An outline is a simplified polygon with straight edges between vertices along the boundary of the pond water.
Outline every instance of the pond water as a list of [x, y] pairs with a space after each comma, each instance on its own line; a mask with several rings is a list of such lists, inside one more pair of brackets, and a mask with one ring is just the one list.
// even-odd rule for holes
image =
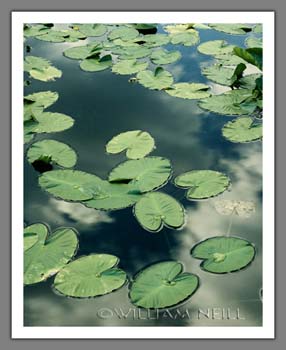
[[[54, 139], [70, 144], [78, 153], [77, 169], [94, 173], [105, 179], [110, 170], [125, 159], [125, 155], [106, 155], [105, 144], [114, 136], [124, 131], [140, 129], [149, 132], [156, 140], [156, 148], [152, 154], [165, 157], [171, 160], [174, 172], [173, 177], [191, 169], [209, 169], [221, 171], [229, 175], [232, 181], [231, 190], [222, 194], [219, 198], [252, 201], [256, 204], [256, 213], [246, 219], [234, 216], [231, 234], [244, 238], [255, 244], [257, 251], [256, 257], [250, 266], [236, 273], [217, 275], [200, 270], [200, 261], [191, 257], [190, 250], [194, 244], [207, 237], [226, 234], [230, 218], [219, 215], [214, 208], [214, 199], [205, 201], [189, 201], [185, 199], [185, 191], [174, 186], [171, 181], [163, 190], [182, 202], [186, 210], [187, 222], [181, 230], [164, 229], [157, 233], [151, 233], [141, 228], [129, 208], [122, 210], [105, 212], [87, 208], [82, 205], [55, 199], [38, 186], [38, 174], [25, 159], [25, 224], [29, 225], [36, 222], [44, 222], [53, 230], [60, 226], [74, 227], [79, 232], [79, 249], [77, 256], [93, 253], [109, 253], [120, 257], [120, 266], [130, 277], [147, 265], [164, 260], [180, 260], [187, 271], [197, 274], [200, 279], [200, 286], [196, 293], [183, 304], [166, 312], [147, 314], [144, 310], [140, 311], [128, 300], [128, 285], [110, 294], [92, 299], [81, 299], [67, 298], [56, 294], [52, 289], [53, 277], [40, 284], [24, 287], [24, 326], [260, 326], [262, 322], [262, 303], [259, 297], [262, 280], [262, 142], [239, 144], [229, 142], [222, 137], [220, 128], [233, 117], [217, 115], [201, 110], [194, 101], [171, 97], [163, 91], [151, 91], [138, 84], [128, 83], [129, 76], [114, 75], [110, 70], [94, 73], [85, 72], [80, 69], [78, 61], [65, 58], [61, 53], [68, 47], [82, 45], [85, 41], [74, 43], [50, 43], [31, 38], [25, 41], [32, 49], [30, 54], [48, 59], [63, 72], [62, 78], [52, 82], [43, 82], [32, 79], [32, 84], [25, 88], [25, 94], [49, 90], [59, 92], [59, 99], [49, 110], [69, 115], [76, 120], [72, 128], [63, 132], [37, 136], [37, 140], [44, 139]], [[213, 58], [197, 53], [197, 46], [191, 47], [176, 46], [184, 57], [175, 63], [165, 66], [174, 76], [176, 82], [182, 81], [206, 82], [212, 86], [213, 93], [223, 92], [226, 88], [207, 81], [200, 71]], [[243, 48], [246, 36], [230, 35], [211, 30], [200, 30], [201, 42], [218, 39], [224, 39]]]

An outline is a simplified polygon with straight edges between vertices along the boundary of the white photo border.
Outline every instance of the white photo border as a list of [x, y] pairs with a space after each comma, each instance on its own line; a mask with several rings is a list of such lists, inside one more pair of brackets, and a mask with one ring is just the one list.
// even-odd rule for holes
[[[160, 12], [146, 11], [142, 12], [100, 11], [62, 11], [47, 11], [35, 12], [13, 11], [11, 15], [12, 19], [12, 104], [11, 108], [12, 112], [12, 216], [12, 243], [11, 280], [12, 284], [11, 313], [12, 318], [11, 329], [11, 339], [113, 339], [127, 339], [131, 338], [140, 339], [178, 339], [227, 339], [273, 339], [275, 335], [275, 293], [274, 289], [275, 277], [275, 214], [275, 184], [275, 80], [275, 11], [245, 11], [207, 12], [188, 11], [180, 12], [172, 11]], [[265, 116], [263, 123], [263, 257], [263, 325], [259, 327], [137, 327], [100, 327], [100, 332], [95, 333], [95, 327], [24, 327], [23, 282], [23, 241], [22, 237], [23, 225], [23, 153], [19, 151], [23, 146], [23, 23], [45, 23], [48, 17], [51, 23], [184, 23], [237, 23], [240, 18], [245, 23], [263, 23], [263, 84], [264, 95], [263, 108]]]

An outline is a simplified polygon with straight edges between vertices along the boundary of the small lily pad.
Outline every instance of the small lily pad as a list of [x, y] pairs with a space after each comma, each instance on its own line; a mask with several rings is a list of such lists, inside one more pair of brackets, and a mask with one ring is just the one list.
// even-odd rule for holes
[[252, 47], [256, 47], [261, 48], [263, 47], [263, 42], [262, 38], [253, 37], [249, 37], [245, 40], [245, 44], [248, 48]]
[[259, 33], [259, 34], [263, 32], [263, 28], [262, 24], [256, 24], [253, 28], [252, 32], [253, 31], [255, 33]]
[[44, 41], [56, 43], [69, 42], [77, 42], [78, 40], [82, 40], [86, 38], [86, 35], [76, 30], [71, 29], [68, 29], [64, 30], [51, 30], [47, 33], [43, 35], [35, 37], [38, 39]]
[[233, 45], [229, 45], [226, 41], [222, 40], [215, 40], [211, 41], [208, 41], [201, 44], [197, 48], [199, 52], [206, 55], [210, 55], [214, 56], [228, 54], [232, 53], [233, 50], [235, 46]]
[[194, 29], [194, 24], [192, 23], [189, 23], [185, 24], [178, 24], [166, 25], [164, 28], [164, 30], [171, 34], [176, 34], [181, 33], [192, 32]]
[[45, 91], [44, 92], [40, 92], [31, 94], [24, 97], [24, 121], [36, 120], [37, 116], [43, 112], [45, 108], [49, 107], [57, 101], [59, 96], [57, 92]]
[[123, 75], [128, 75], [138, 73], [138, 72], [146, 69], [148, 65], [148, 63], [146, 62], [139, 62], [135, 59], [130, 59], [132, 60], [124, 60], [120, 61], [112, 66], [112, 72]]
[[95, 54], [90, 56], [84, 59], [80, 64], [81, 69], [85, 71], [92, 72], [102, 71], [107, 69], [112, 66], [112, 56], [110, 55], [106, 55], [102, 57], [101, 58], [99, 52]]
[[239, 35], [243, 35], [251, 31], [252, 31], [253, 26], [247, 24], [237, 23], [212, 23], [208, 25], [213, 29], [222, 32], [230, 34]]
[[29, 132], [32, 133], [48, 133], [64, 131], [64, 130], [68, 129], [73, 126], [74, 122], [74, 121], [71, 117], [61, 113], [44, 112], [36, 115], [36, 119], [34, 122], [30, 123], [25, 123], [24, 128], [29, 127]]
[[170, 34], [170, 40], [172, 44], [176, 45], [180, 45], [180, 44], [188, 47], [191, 46], [198, 44], [200, 39], [199, 34], [196, 30], [191, 30], [193, 31], [184, 32], [180, 33]]
[[180, 262], [172, 261], [166, 261], [157, 263], [147, 267], [135, 275], [134, 280], [131, 286], [129, 295], [132, 303], [139, 307], [150, 309], [159, 309], [173, 306], [185, 300], [195, 293], [199, 285], [199, 278], [195, 275], [187, 272], [183, 272], [183, 266]]
[[175, 178], [175, 185], [179, 187], [185, 188], [189, 188], [187, 192], [187, 199], [203, 199], [212, 197], [217, 195], [225, 191], [229, 187], [230, 183], [230, 179], [223, 173], [211, 170], [194, 170], [182, 174]]
[[222, 130], [223, 136], [228, 140], [232, 142], [239, 143], [250, 142], [260, 140], [262, 139], [262, 134], [263, 128], [261, 123], [255, 125], [253, 119], [249, 117], [241, 117], [236, 119], [225, 124]]
[[253, 245], [246, 240], [240, 238], [219, 236], [220, 237], [212, 237], [200, 242], [193, 247], [190, 254], [195, 258], [202, 259], [201, 268], [206, 271], [219, 274], [233, 272], [237, 271], [249, 265], [253, 260], [255, 256], [255, 249]]
[[134, 39], [139, 36], [139, 33], [135, 28], [131, 27], [124, 26], [120, 26], [120, 27], [113, 29], [108, 35], [108, 39], [110, 40], [121, 39], [125, 41], [126, 41]]
[[126, 154], [127, 158], [133, 159], [137, 159], [145, 157], [148, 154], [154, 149], [155, 145], [154, 140], [151, 135], [147, 132], [139, 130], [135, 130], [133, 131], [128, 131], [120, 134], [114, 137], [107, 143], [106, 148], [107, 153], [113, 154], [117, 154], [122, 152], [126, 150]]
[[161, 230], [165, 226], [172, 228], [180, 228], [184, 223], [184, 209], [182, 205], [172, 197], [164, 193], [158, 192], [151, 192], [144, 195], [136, 204], [134, 208], [134, 214], [136, 218], [142, 227], [147, 230], [153, 232], [157, 232]]
[[72, 148], [65, 144], [61, 142], [53, 140], [43, 140], [32, 144], [32, 146], [28, 149], [27, 156], [29, 163], [33, 163], [36, 161], [43, 161], [47, 163], [57, 164], [58, 165], [67, 168], [73, 167], [76, 164], [77, 158], [76, 152]]
[[245, 218], [249, 218], [255, 211], [255, 207], [254, 202], [250, 201], [232, 200], [216, 200], [214, 203], [215, 208], [218, 213], [222, 215], [231, 215], [234, 213], [240, 217]]
[[50, 30], [50, 26], [46, 26], [45, 24], [37, 24], [35, 25], [25, 25], [24, 28], [24, 36], [27, 37], [34, 37], [39, 36], [45, 34], [47, 34]]
[[[145, 36], [141, 40], [145, 42], [144, 45], [150, 48], [157, 47], [165, 45], [169, 43], [169, 39], [168, 35], [159, 33], [160, 34], [155, 34], [143, 35]], [[138, 38], [139, 41], [142, 38]]]
[[171, 175], [172, 170], [170, 162], [168, 159], [160, 157], [147, 157], [141, 159], [129, 160], [120, 164], [111, 171], [109, 175], [109, 181], [113, 183], [126, 183], [131, 184], [141, 192], [147, 192], [161, 187], [166, 184], [169, 179]]
[[165, 90], [169, 95], [180, 98], [187, 99], [202, 99], [210, 96], [209, 89], [210, 88], [208, 85], [200, 83], [177, 83], [172, 85], [172, 86]]
[[69, 228], [59, 228], [50, 235], [48, 235], [48, 230], [46, 226], [42, 224], [35, 224], [25, 228], [24, 232], [25, 234], [32, 233], [36, 233], [38, 236], [38, 240], [34, 245], [24, 252], [24, 284], [27, 285], [37, 283], [45, 280], [56, 273], [68, 263], [74, 255], [78, 246], [78, 242], [77, 235], [73, 229]]
[[157, 67], [154, 72], [149, 70], [142, 71], [137, 74], [137, 78], [139, 83], [145, 87], [146, 87], [152, 90], [160, 90], [169, 88], [173, 83], [173, 77], [171, 73], [165, 70], [161, 67]]
[[82, 60], [88, 57], [98, 53], [102, 50], [102, 47], [101, 43], [90, 43], [90, 44], [82, 46], [78, 46], [69, 48], [63, 52], [64, 56], [68, 57], [69, 58], [78, 60]]
[[85, 24], [79, 24], [73, 25], [73, 29], [75, 30], [75, 28], [88, 37], [98, 37], [104, 35], [107, 31], [107, 27], [103, 24], [83, 23]]
[[52, 81], [56, 79], [54, 78], [59, 78], [62, 76], [62, 72], [53, 66], [51, 65], [50, 61], [47, 60], [43, 58], [34, 56], [26, 56], [24, 63], [24, 71], [27, 71], [32, 78], [43, 81]]
[[181, 53], [178, 51], [170, 51], [162, 49], [158, 49], [158, 50], [153, 51], [150, 57], [151, 60], [153, 64], [159, 65], [170, 64], [175, 62], [181, 58]]
[[126, 281], [127, 277], [125, 272], [117, 267], [119, 260], [116, 256], [105, 254], [92, 254], [90, 255], [81, 257], [73, 261], [64, 267], [56, 276], [54, 282], [54, 288], [59, 292], [64, 295], [72, 297], [83, 298], [94, 297], [107, 294], [122, 287]]

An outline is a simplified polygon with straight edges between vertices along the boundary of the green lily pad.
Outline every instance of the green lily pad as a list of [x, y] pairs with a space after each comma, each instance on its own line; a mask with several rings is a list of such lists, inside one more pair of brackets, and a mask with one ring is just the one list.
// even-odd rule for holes
[[40, 92], [28, 95], [24, 97], [24, 121], [36, 120], [37, 115], [41, 114], [44, 110], [46, 108], [50, 106], [57, 101], [57, 100], [59, 96], [57, 92], [45, 91], [44, 92]]
[[262, 78], [262, 75], [257, 73], [255, 74], [250, 74], [243, 77], [239, 80], [239, 87], [244, 89], [253, 90], [256, 88], [257, 83], [257, 79]]
[[139, 35], [139, 33], [135, 28], [131, 27], [124, 26], [120, 26], [120, 27], [113, 29], [108, 35], [108, 39], [110, 40], [121, 39], [125, 41], [131, 40], [137, 38]]
[[38, 24], [36, 25], [25, 25], [24, 28], [24, 36], [27, 37], [34, 37], [39, 36], [45, 34], [46, 34], [50, 31], [50, 27], [45, 25], [46, 24]]
[[78, 40], [82, 40], [86, 38], [86, 35], [85, 35], [79, 31], [71, 29], [66, 29], [68, 30], [51, 30], [47, 33], [36, 37], [38, 39], [44, 41], [56, 43], [69, 42], [77, 42]]
[[188, 188], [187, 194], [187, 198], [191, 200], [194, 199], [203, 199], [212, 197], [222, 193], [229, 187], [230, 183], [230, 179], [223, 173], [211, 170], [194, 170], [182, 174], [175, 178], [175, 185], [184, 188]]
[[59, 198], [66, 200], [76, 201], [87, 200], [92, 198], [99, 192], [102, 185], [104, 181], [95, 175], [76, 170], [70, 170], [67, 169], [63, 170], [55, 170], [43, 173], [39, 178], [39, 185], [45, 190], [51, 194]]
[[162, 49], [157, 50], [153, 51], [150, 57], [151, 60], [153, 64], [159, 65], [170, 64], [175, 62], [181, 58], [181, 53], [178, 51], [170, 51]]
[[228, 140], [235, 143], [241, 143], [254, 141], [262, 139], [262, 124], [254, 124], [253, 118], [247, 117], [241, 117], [236, 119], [225, 124], [222, 130], [223, 136]]
[[232, 86], [237, 83], [242, 76], [243, 71], [247, 68], [245, 64], [241, 63], [235, 68], [236, 67], [225, 67], [219, 64], [216, 64], [202, 69], [202, 74], [204, 74], [208, 79], [217, 83], [221, 85], [230, 86]]
[[141, 271], [135, 276], [134, 281], [131, 286], [129, 295], [132, 303], [139, 307], [150, 309], [159, 309], [173, 306], [185, 300], [195, 293], [195, 292], [199, 286], [199, 278], [195, 275], [187, 272], [183, 272], [183, 266], [180, 262], [172, 261], [165, 261], [151, 265]]
[[[144, 45], [150, 48], [157, 47], [165, 45], [169, 43], [169, 37], [167, 34], [163, 34], [159, 33], [160, 34], [152, 34], [144, 35], [144, 37], [142, 39], [145, 42]], [[141, 38], [138, 38], [139, 41]]]
[[170, 40], [172, 44], [177, 45], [181, 45], [179, 44], [186, 46], [193, 46], [197, 44], [198, 44], [200, 39], [199, 34], [196, 30], [193, 30], [189, 32], [175, 33], [177, 34], [170, 34]]
[[50, 235], [48, 235], [48, 230], [46, 226], [42, 224], [35, 224], [25, 228], [24, 233], [36, 233], [38, 236], [38, 240], [34, 245], [24, 252], [24, 284], [27, 285], [37, 283], [45, 280], [56, 273], [66, 265], [72, 258], [77, 250], [78, 244], [77, 235], [73, 229], [69, 228], [59, 228]]
[[99, 52], [95, 54], [90, 56], [84, 59], [80, 64], [81, 69], [85, 71], [91, 72], [102, 71], [107, 69], [112, 66], [112, 56], [110, 55], [106, 55], [102, 57], [101, 58]]
[[158, 192], [152, 192], [144, 195], [136, 204], [134, 208], [134, 214], [136, 218], [142, 227], [147, 230], [153, 232], [157, 232], [161, 230], [165, 226], [171, 228], [180, 228], [184, 223], [184, 209], [182, 205], [172, 197], [164, 193]]
[[69, 58], [78, 60], [82, 60], [92, 55], [100, 52], [102, 48], [102, 47], [101, 43], [90, 43], [90, 44], [82, 46], [78, 46], [69, 48], [63, 52], [64, 56], [68, 57]]
[[243, 239], [235, 237], [226, 237], [221, 236], [217, 237], [213, 237], [199, 243], [192, 248], [191, 255], [195, 258], [202, 259], [201, 268], [206, 271], [219, 274], [233, 272], [237, 271], [249, 265], [253, 260], [255, 256], [255, 248], [251, 243]]
[[113, 54], [119, 55], [120, 59], [125, 60], [131, 59], [142, 58], [149, 56], [151, 53], [151, 49], [147, 47], [141, 46], [137, 44], [136, 45], [136, 46], [131, 45], [133, 46], [120, 47], [116, 48], [116, 47], [112, 49]]
[[122, 152], [126, 150], [126, 154], [127, 158], [132, 159], [136, 159], [143, 158], [153, 150], [155, 146], [154, 140], [151, 135], [147, 132], [139, 130], [132, 131], [128, 131], [120, 134], [114, 137], [107, 143], [106, 148], [107, 153], [113, 154], [117, 154]]
[[[246, 100], [252, 97], [252, 91], [245, 89], [239, 90], [231, 90], [219, 95], [213, 95], [199, 102], [199, 107], [206, 110], [219, 114], [224, 115], [240, 115], [247, 114], [250, 112], [246, 105], [243, 104]], [[253, 106], [253, 110], [255, 110], [256, 106]]]
[[35, 245], [38, 240], [38, 236], [37, 233], [29, 232], [24, 232], [24, 252], [29, 249], [33, 246]]
[[214, 40], [212, 41], [208, 41], [201, 44], [197, 48], [200, 53], [207, 55], [217, 56], [218, 55], [223, 55], [232, 53], [233, 49], [236, 46], [227, 44], [226, 41], [222, 40]]
[[259, 33], [259, 34], [263, 32], [263, 28], [262, 24], [256, 24], [253, 28], [253, 32], [255, 33]]
[[65, 144], [61, 142], [53, 140], [43, 140], [32, 144], [32, 146], [28, 149], [27, 156], [28, 161], [32, 164], [34, 162], [38, 160], [45, 161], [43, 162], [55, 164], [67, 168], [73, 167], [76, 164], [77, 158], [76, 152], [72, 148]]
[[255, 211], [255, 207], [254, 202], [250, 201], [232, 200], [216, 200], [214, 203], [215, 210], [220, 214], [223, 215], [231, 215], [234, 213], [238, 216], [244, 218], [249, 218]]
[[128, 75], [138, 73], [138, 72], [146, 69], [148, 65], [148, 63], [146, 62], [139, 62], [135, 59], [131, 59], [129, 60], [124, 60], [120, 61], [112, 66], [112, 72], [123, 75]]
[[29, 133], [48, 133], [64, 131], [64, 130], [68, 129], [73, 126], [74, 122], [74, 120], [70, 117], [66, 115], [61, 113], [44, 112], [36, 115], [36, 120], [31, 122], [32, 123], [24, 123], [24, 128], [28, 128], [26, 129], [29, 130]]
[[160, 90], [169, 88], [173, 83], [173, 77], [171, 73], [165, 70], [161, 67], [157, 67], [154, 72], [149, 70], [142, 71], [137, 74], [137, 78], [139, 83], [145, 87], [150, 89], [153, 90]]
[[262, 70], [263, 60], [263, 49], [260, 47], [252, 47], [245, 49], [239, 47], [235, 47], [233, 50], [234, 54], [243, 59], [247, 62], [253, 65], [254, 65], [261, 70]]
[[180, 33], [193, 32], [194, 28], [194, 24], [192, 23], [189, 23], [185, 24], [178, 24], [166, 25], [164, 28], [164, 30], [171, 34], [176, 34]]
[[238, 35], [242, 35], [252, 31], [253, 26], [247, 24], [237, 23], [212, 23], [208, 25], [213, 29], [222, 32], [230, 34]]
[[32, 56], [26, 56], [24, 63], [24, 71], [27, 71], [32, 78], [43, 81], [52, 81], [56, 79], [54, 78], [59, 78], [62, 76], [62, 72], [53, 66], [51, 64], [49, 61], [40, 57]]
[[90, 255], [81, 257], [73, 261], [64, 267], [56, 276], [54, 282], [54, 288], [59, 292], [64, 295], [72, 297], [83, 298], [94, 297], [104, 295], [120, 288], [125, 284], [127, 277], [125, 272], [117, 267], [119, 260], [117, 257], [107, 254], [92, 254]]
[[255, 47], [262, 48], [263, 46], [263, 42], [262, 38], [253, 37], [249, 37], [245, 40], [245, 44], [248, 48]]
[[98, 24], [88, 23], [90, 24], [84, 23], [86, 24], [79, 24], [73, 25], [73, 29], [76, 30], [78, 30], [86, 36], [89, 37], [98, 37], [104, 35], [107, 31], [107, 27], [103, 24]]
[[177, 83], [175, 84], [174, 84], [169, 88], [165, 90], [169, 95], [180, 98], [187, 99], [202, 99], [210, 96], [209, 89], [210, 88], [208, 85], [200, 83]]
[[160, 157], [147, 157], [142, 159], [130, 160], [126, 161], [120, 164], [111, 171], [108, 178], [110, 182], [115, 183], [127, 183], [132, 185], [137, 188], [141, 192], [147, 192], [161, 187], [167, 183], [171, 175], [172, 170], [170, 162], [168, 159]]

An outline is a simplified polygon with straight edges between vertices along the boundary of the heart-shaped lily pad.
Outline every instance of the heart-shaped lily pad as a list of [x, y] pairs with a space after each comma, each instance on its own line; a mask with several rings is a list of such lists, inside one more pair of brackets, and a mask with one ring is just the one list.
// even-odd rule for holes
[[74, 255], [78, 246], [78, 241], [77, 236], [74, 230], [70, 228], [59, 228], [50, 235], [48, 236], [48, 230], [46, 226], [42, 224], [34, 224], [24, 229], [25, 234], [30, 233], [35, 233], [38, 235], [38, 239], [36, 243], [24, 252], [24, 284], [27, 285], [37, 283], [45, 280], [52, 275], [56, 273], [68, 263]]
[[230, 179], [223, 173], [211, 170], [194, 170], [182, 174], [175, 178], [175, 185], [179, 187], [185, 188], [189, 188], [187, 192], [187, 199], [203, 199], [215, 196], [225, 191], [229, 187], [230, 183]]
[[255, 248], [251, 243], [243, 239], [235, 237], [229, 237], [220, 236], [209, 238], [195, 245], [191, 251], [191, 255], [195, 258], [202, 259], [201, 268], [206, 271], [219, 274], [233, 272], [237, 271], [249, 265], [253, 260], [255, 256]]
[[139, 307], [150, 309], [159, 309], [173, 306], [185, 300], [195, 293], [199, 285], [199, 278], [195, 275], [187, 272], [183, 272], [183, 267], [180, 262], [172, 261], [165, 261], [151, 265], [141, 271], [135, 276], [134, 281], [131, 286], [129, 295], [132, 303]]
[[120, 27], [113, 29], [108, 35], [108, 39], [110, 40], [121, 39], [125, 41], [126, 41], [134, 39], [139, 36], [139, 33], [135, 28], [131, 27], [124, 26], [120, 26]]
[[116, 290], [123, 286], [126, 281], [127, 277], [125, 272], [117, 267], [119, 260], [116, 256], [105, 254], [93, 254], [81, 257], [73, 261], [64, 267], [56, 276], [54, 282], [54, 288], [59, 292], [64, 295], [72, 297], [83, 298], [94, 297], [104, 295]]
[[24, 97], [24, 121], [34, 120], [35, 121], [37, 117], [37, 115], [41, 114], [44, 110], [46, 108], [50, 106], [57, 101], [59, 96], [57, 92], [45, 91], [43, 92], [39, 92], [28, 95]]
[[92, 72], [102, 71], [112, 66], [112, 56], [110, 55], [106, 55], [102, 57], [101, 58], [99, 53], [95, 53], [95, 54], [88, 57], [83, 60], [80, 64], [80, 68], [85, 71]]
[[[151, 48], [165, 45], [169, 43], [169, 39], [168, 35], [159, 33], [160, 34], [154, 34], [144, 35], [144, 38], [143, 36], [142, 41], [144, 41], [144, 45]], [[138, 38], [139, 41], [142, 38]]]
[[78, 40], [82, 40], [86, 38], [86, 35], [77, 30], [69, 29], [66, 29], [62, 30], [51, 30], [47, 33], [39, 36], [36, 36], [37, 39], [44, 41], [56, 43], [69, 42], [77, 42]]
[[136, 204], [134, 208], [134, 214], [136, 218], [143, 228], [149, 231], [153, 232], [157, 232], [161, 230], [165, 226], [172, 228], [180, 228], [184, 223], [184, 209], [181, 204], [172, 197], [164, 193], [158, 192], [152, 192], [144, 195]]
[[228, 140], [235, 143], [241, 143], [254, 141], [262, 139], [262, 124], [254, 124], [254, 120], [249, 117], [241, 117], [236, 119], [225, 124], [222, 130], [222, 135]]
[[146, 87], [152, 90], [160, 90], [169, 88], [173, 83], [173, 77], [171, 73], [165, 70], [161, 67], [157, 67], [154, 72], [149, 70], [142, 71], [137, 74], [137, 78], [139, 83], [145, 87]]
[[82, 24], [76, 24], [72, 26], [74, 30], [78, 30], [79, 31], [83, 34], [88, 37], [98, 37], [103, 35], [106, 33], [107, 29], [106, 25], [102, 24], [86, 23]]
[[147, 192], [161, 187], [166, 184], [169, 179], [171, 175], [172, 168], [169, 160], [165, 158], [159, 157], [147, 157], [141, 159], [133, 160], [129, 160], [124, 162], [120, 164], [111, 171], [109, 175], [109, 181], [113, 183], [125, 183], [131, 184], [141, 192]]
[[138, 72], [146, 69], [148, 65], [148, 63], [146, 62], [139, 62], [135, 59], [132, 59], [128, 60], [123, 60], [118, 62], [112, 66], [112, 72], [115, 73], [123, 75], [128, 75], [138, 73]]
[[25, 128], [29, 129], [29, 133], [50, 133], [63, 131], [73, 126], [74, 122], [74, 121], [71, 117], [61, 113], [43, 112], [44, 113], [37, 114], [35, 120], [33, 120], [30, 124], [29, 122], [24, 124]]
[[210, 96], [209, 89], [210, 88], [208, 85], [200, 83], [177, 83], [175, 84], [174, 84], [169, 88], [165, 90], [169, 95], [180, 98], [187, 99], [202, 99]]
[[153, 51], [150, 57], [151, 60], [153, 64], [159, 65], [170, 64], [175, 62], [181, 58], [181, 54], [180, 51], [170, 51], [162, 49], [158, 49], [158, 50]]
[[102, 50], [102, 46], [101, 43], [97, 42], [93, 43], [91, 43], [87, 45], [82, 46], [78, 46], [69, 48], [63, 52], [63, 54], [64, 56], [69, 58], [78, 60], [82, 60], [88, 57], [98, 53]]
[[199, 34], [196, 30], [193, 29], [193, 30], [186, 32], [170, 34], [170, 40], [172, 44], [177, 45], [183, 45], [188, 47], [191, 46], [197, 45], [200, 39]]
[[239, 23], [212, 23], [208, 25], [213, 29], [222, 32], [230, 34], [239, 35], [243, 35], [251, 31], [253, 27], [253, 26], [247, 24]]
[[200, 53], [207, 55], [213, 55], [213, 56], [229, 54], [232, 53], [233, 50], [235, 46], [234, 45], [230, 45], [223, 40], [215, 40], [213, 41], [208, 41], [201, 44], [197, 48]]
[[40, 35], [47, 34], [50, 30], [50, 26], [48, 26], [44, 24], [39, 24], [35, 25], [25, 25], [24, 28], [24, 36], [27, 37], [35, 37]]
[[211, 66], [203, 68], [202, 70], [202, 74], [204, 74], [208, 79], [213, 81], [219, 84], [229, 86], [235, 86], [233, 85], [239, 83], [239, 79], [242, 77], [243, 71], [247, 68], [245, 64], [241, 63], [235, 67], [227, 67], [223, 66], [220, 64], [215, 64]]
[[147, 132], [139, 130], [135, 130], [133, 131], [128, 131], [120, 134], [114, 137], [107, 143], [106, 148], [107, 153], [113, 154], [117, 154], [122, 152], [126, 150], [126, 154], [127, 158], [133, 159], [137, 159], [142, 158], [148, 154], [154, 149], [155, 145], [154, 140], [151, 135]]
[[56, 79], [54, 78], [59, 78], [62, 76], [62, 72], [58, 69], [55, 67], [51, 65], [50, 61], [47, 60], [43, 58], [34, 56], [26, 56], [24, 63], [24, 71], [28, 72], [31, 77], [38, 80], [45, 81], [52, 81]]

